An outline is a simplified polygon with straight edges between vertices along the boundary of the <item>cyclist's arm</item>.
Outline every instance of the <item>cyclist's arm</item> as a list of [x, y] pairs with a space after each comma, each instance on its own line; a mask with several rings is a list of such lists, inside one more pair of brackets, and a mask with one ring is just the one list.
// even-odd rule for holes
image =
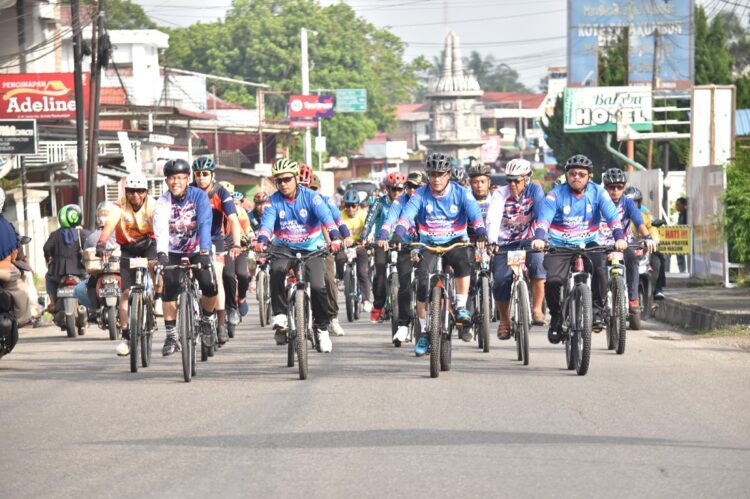
[[376, 220], [382, 208], [382, 203], [381, 198], [376, 198], [374, 204], [369, 208], [365, 222], [365, 226], [363, 230], [362, 237], [365, 241], [370, 234], [374, 226]]
[[377, 238], [380, 241], [387, 241], [393, 231], [400, 214], [403, 207], [400, 197], [392, 202], [385, 217], [381, 230]]
[[153, 221], [154, 233], [156, 241], [157, 253], [169, 253], [169, 221], [171, 214], [171, 202], [168, 191], [158, 199], [154, 210]]
[[407, 238], [408, 229], [417, 215], [422, 204], [422, 197], [419, 192], [416, 192], [403, 207], [398, 218], [394, 232], [395, 235], [402, 239]]
[[504, 197], [497, 195], [492, 195], [487, 213], [486, 224], [488, 239], [491, 243], [496, 243], [499, 238], [502, 222], [503, 210], [505, 201]]
[[560, 200], [559, 193], [553, 189], [544, 199], [540, 209], [536, 228], [534, 232], [534, 238], [540, 240], [545, 240], [551, 223], [557, 211]]
[[99, 237], [98, 242], [103, 243], [107, 243], [109, 240], [113, 231], [115, 230], [116, 226], [120, 219], [121, 215], [121, 208], [115, 203], [113, 207], [110, 211], [108, 217], [102, 230]]
[[206, 193], [196, 188], [193, 192], [195, 193], [194, 199], [196, 204], [198, 232], [200, 247], [201, 251], [206, 251], [210, 252], [212, 248], [211, 232], [212, 222], [212, 209], [208, 197]]
[[327, 204], [330, 210], [333, 219], [335, 224], [338, 228], [342, 238], [352, 237], [348, 227], [345, 223], [339, 209], [331, 198], [327, 198]]
[[483, 217], [482, 216], [481, 211], [477, 202], [469, 189], [465, 189], [462, 198], [464, 208], [469, 222], [474, 229], [476, 236], [486, 236], [487, 233]]
[[267, 244], [272, 237], [277, 215], [276, 208], [272, 202], [266, 206], [263, 212], [258, 233], [258, 242], [262, 244]]
[[335, 240], [340, 238], [340, 234], [333, 219], [330, 208], [319, 194], [316, 194], [312, 199], [312, 208], [321, 224], [325, 227], [331, 240]]

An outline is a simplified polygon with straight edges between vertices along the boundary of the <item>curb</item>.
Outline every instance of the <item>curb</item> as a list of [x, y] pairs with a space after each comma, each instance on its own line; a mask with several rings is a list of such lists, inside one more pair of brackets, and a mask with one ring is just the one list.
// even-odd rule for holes
[[692, 303], [685, 302], [672, 298], [666, 298], [659, 303], [654, 317], [660, 321], [684, 328], [695, 329], [710, 331], [740, 324], [750, 325], [750, 312], [725, 312], [714, 310]]

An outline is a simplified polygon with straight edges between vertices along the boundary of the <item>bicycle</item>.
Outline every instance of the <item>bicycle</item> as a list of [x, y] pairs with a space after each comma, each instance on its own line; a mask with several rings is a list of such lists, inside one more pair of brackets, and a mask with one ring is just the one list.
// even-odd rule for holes
[[270, 323], [271, 311], [271, 303], [268, 264], [268, 254], [256, 254], [257, 261], [256, 282], [256, 297], [258, 302], [259, 318], [260, 326], [263, 327]]
[[140, 347], [140, 358], [142, 367], [149, 367], [151, 358], [153, 335], [156, 328], [156, 322], [154, 308], [154, 290], [148, 270], [149, 263], [146, 257], [134, 257], [129, 259], [129, 268], [135, 270], [134, 284], [130, 288], [128, 302], [128, 325], [130, 336], [129, 344], [130, 350], [130, 364], [131, 372], [136, 373], [138, 369], [139, 345]]
[[357, 277], [357, 256], [355, 247], [350, 247], [345, 250], [347, 259], [344, 265], [343, 277], [344, 285], [344, 291], [347, 319], [350, 323], [359, 319], [360, 309], [361, 295]]
[[268, 250], [269, 256], [274, 257], [294, 258], [294, 262], [285, 286], [289, 305], [287, 313], [288, 326], [287, 331], [287, 367], [294, 367], [294, 353], [296, 352], [300, 380], [307, 380], [308, 374], [307, 341], [310, 341], [314, 349], [320, 351], [317, 334], [313, 331], [312, 322], [312, 312], [310, 292], [310, 284], [305, 279], [306, 264], [311, 258], [328, 255], [328, 247], [323, 247], [306, 254], [298, 252], [291, 255], [291, 250], [278, 246], [271, 246]]
[[606, 329], [607, 343], [608, 350], [615, 350], [618, 355], [622, 355], [625, 351], [626, 339], [626, 329], [628, 318], [628, 297], [625, 276], [624, 253], [612, 250], [608, 254], [608, 274], [609, 278], [607, 296], [604, 314], [604, 320], [607, 325]]
[[427, 304], [427, 333], [430, 339], [430, 374], [432, 378], [438, 378], [440, 371], [449, 371], [451, 367], [452, 348], [451, 343], [451, 333], [454, 323], [452, 307], [452, 301], [454, 284], [452, 275], [443, 270], [443, 260], [446, 253], [454, 249], [471, 245], [468, 241], [461, 241], [448, 246], [440, 246], [434, 247], [418, 242], [409, 243], [410, 247], [418, 247], [437, 255], [436, 270], [428, 275], [428, 287], [430, 299]]
[[475, 266], [475, 277], [473, 281], [477, 287], [471, 293], [473, 301], [473, 314], [472, 321], [478, 346], [485, 353], [489, 352], [490, 346], [490, 324], [493, 313], [493, 302], [491, 294], [492, 285], [491, 256], [487, 249], [477, 250], [477, 255], [478, 265]]
[[[155, 282], [159, 282], [159, 278], [164, 270], [180, 270], [179, 285], [179, 292], [177, 300], [177, 325], [182, 357], [183, 373], [185, 382], [191, 382], [192, 376], [196, 376], [196, 353], [195, 349], [198, 337], [194, 332], [198, 323], [201, 342], [201, 357], [204, 362], [209, 355], [208, 349], [214, 349], [216, 342], [216, 336], [215, 327], [207, 326], [202, 317], [200, 301], [200, 291], [197, 280], [193, 277], [193, 271], [205, 269], [202, 263], [191, 264], [188, 257], [182, 257], [180, 264], [162, 266], [157, 269], [157, 278]], [[212, 265], [207, 268], [213, 269]]]
[[[391, 323], [391, 337], [393, 338], [398, 328], [398, 319], [399, 315], [398, 298], [399, 285], [397, 265], [398, 257], [398, 249], [399, 245], [390, 244], [388, 251], [388, 264], [386, 270], [386, 300], [384, 308], [384, 317], [389, 318]], [[399, 340], [393, 340], [394, 346], [400, 346]]]

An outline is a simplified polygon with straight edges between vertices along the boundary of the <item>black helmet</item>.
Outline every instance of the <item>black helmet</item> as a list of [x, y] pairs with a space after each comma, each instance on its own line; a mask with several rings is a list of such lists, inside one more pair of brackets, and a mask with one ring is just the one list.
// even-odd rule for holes
[[165, 176], [168, 177], [172, 175], [184, 173], [189, 175], [191, 172], [190, 166], [186, 160], [180, 159], [172, 159], [167, 161], [164, 165], [163, 171]]
[[643, 197], [641, 191], [637, 187], [633, 186], [628, 186], [624, 192], [624, 196], [633, 200], [634, 201], [642, 201]]
[[573, 156], [568, 159], [565, 165], [565, 170], [566, 172], [572, 168], [581, 168], [586, 169], [590, 174], [593, 168], [593, 164], [589, 158], [582, 154], [578, 154]]
[[478, 176], [486, 176], [490, 175], [491, 171], [491, 167], [488, 165], [477, 163], [475, 160], [468, 168], [468, 176], [471, 178]]
[[452, 158], [448, 155], [441, 153], [431, 153], [428, 157], [426, 164], [426, 172], [438, 172], [443, 173], [451, 171], [451, 160]]
[[608, 169], [603, 173], [602, 178], [604, 185], [617, 184], [623, 184], [627, 183], [627, 177], [625, 173], [619, 168], [614, 167]]
[[451, 176], [452, 180], [460, 183], [466, 179], [466, 170], [460, 162], [456, 161], [451, 167]]

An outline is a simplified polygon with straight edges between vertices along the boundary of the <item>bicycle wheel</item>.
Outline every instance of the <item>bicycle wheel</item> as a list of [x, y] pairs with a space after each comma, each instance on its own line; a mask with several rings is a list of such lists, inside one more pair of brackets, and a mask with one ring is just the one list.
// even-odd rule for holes
[[297, 354], [299, 369], [299, 378], [303, 380], [307, 379], [308, 373], [307, 350], [307, 329], [308, 321], [307, 315], [308, 311], [307, 302], [307, 298], [304, 290], [298, 289], [295, 293], [295, 327], [296, 331], [295, 342], [295, 346]]
[[132, 373], [136, 373], [138, 369], [139, 339], [143, 334], [142, 325], [143, 327], [142, 314], [142, 295], [140, 291], [132, 291], [129, 298], [128, 319], [128, 326], [130, 337], [129, 341], [130, 355], [130, 369]]
[[490, 337], [491, 301], [489, 279], [487, 276], [482, 276], [480, 279], [479, 291], [480, 295], [480, 299], [479, 303], [480, 307], [480, 316], [479, 325], [481, 330], [479, 331], [480, 345], [484, 353], [488, 353], [490, 350]]
[[287, 323], [289, 326], [286, 333], [287, 351], [287, 367], [295, 367], [295, 355], [296, 355], [294, 335], [294, 328], [296, 324], [294, 317], [292, 314], [295, 310], [295, 295], [292, 295], [288, 309], [287, 316]]
[[591, 339], [592, 327], [592, 300], [590, 288], [582, 283], [578, 283], [574, 290], [574, 302], [576, 305], [576, 314], [574, 326], [574, 337], [573, 348], [575, 369], [578, 375], [584, 376], [588, 371], [590, 360]]
[[614, 279], [610, 277], [608, 288], [607, 297], [606, 309], [609, 310], [609, 315], [607, 319], [606, 335], [607, 347], [608, 350], [614, 350], [616, 341], [617, 320], [614, 311], [615, 284]]
[[431, 290], [430, 313], [430, 328], [429, 332], [430, 342], [430, 374], [432, 378], [438, 378], [440, 370], [440, 348], [442, 337], [442, 332], [444, 327], [443, 320], [444, 315], [441, 309], [442, 295], [442, 288], [436, 287]]
[[527, 284], [524, 280], [520, 280], [518, 286], [518, 299], [519, 297], [518, 310], [519, 314], [518, 321], [518, 328], [519, 344], [522, 356], [523, 365], [529, 365], [529, 340], [530, 318], [530, 302]]
[[398, 318], [399, 314], [398, 301], [398, 291], [399, 287], [398, 282], [398, 274], [393, 271], [389, 277], [390, 281], [389, 286], [390, 305], [391, 311], [390, 317], [391, 321], [391, 338], [395, 335], [398, 328]]
[[263, 327], [269, 323], [269, 318], [267, 314], [267, 307], [265, 306], [266, 296], [266, 283], [267, 277], [265, 271], [261, 271], [257, 273], [256, 282], [256, 292], [259, 305], [259, 318], [260, 326]]
[[566, 319], [567, 323], [567, 337], [565, 340], [566, 366], [568, 370], [573, 370], [575, 367], [575, 355], [573, 346], [574, 328], [577, 312], [575, 308], [575, 301], [571, 295], [566, 300], [565, 304], [567, 311], [567, 315]]
[[153, 306], [153, 302], [150, 298], [149, 299], [144, 300], [144, 306], [146, 321], [140, 336], [141, 363], [142, 367], [149, 367], [151, 358], [152, 348], [153, 334], [155, 323], [155, 318]]
[[118, 309], [116, 305], [107, 307], [107, 316], [109, 339], [112, 340], [116, 340], [118, 336]]
[[187, 290], [180, 293], [178, 300], [179, 306], [177, 319], [179, 339], [180, 342], [184, 377], [185, 382], [191, 382], [193, 371], [193, 351], [194, 347], [192, 339], [194, 325], [193, 322], [193, 308], [191, 302], [192, 298]]
[[615, 276], [614, 281], [614, 285], [612, 305], [612, 318], [611, 323], [614, 325], [613, 330], [613, 343], [617, 354], [620, 355], [624, 354], [626, 343], [626, 327], [628, 315], [628, 305], [627, 292], [625, 280], [622, 276]]
[[353, 279], [351, 266], [348, 266], [344, 271], [344, 289], [346, 312], [348, 322], [354, 322], [355, 309], [356, 305], [354, 295], [354, 287], [356, 284]]

